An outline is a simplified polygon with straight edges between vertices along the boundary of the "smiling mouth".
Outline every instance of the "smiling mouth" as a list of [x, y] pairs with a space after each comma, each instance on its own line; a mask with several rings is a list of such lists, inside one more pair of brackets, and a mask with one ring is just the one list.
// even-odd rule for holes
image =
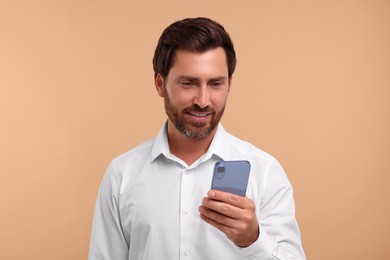
[[188, 112], [191, 116], [199, 117], [200, 118], [205, 117], [212, 114], [211, 113], [211, 112], [206, 113], [202, 113]]

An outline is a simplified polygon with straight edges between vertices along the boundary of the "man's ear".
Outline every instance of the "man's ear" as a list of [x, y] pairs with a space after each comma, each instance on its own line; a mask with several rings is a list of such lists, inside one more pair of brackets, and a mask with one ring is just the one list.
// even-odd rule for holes
[[154, 80], [156, 89], [160, 97], [164, 97], [164, 78], [162, 77], [160, 73], [154, 73]]

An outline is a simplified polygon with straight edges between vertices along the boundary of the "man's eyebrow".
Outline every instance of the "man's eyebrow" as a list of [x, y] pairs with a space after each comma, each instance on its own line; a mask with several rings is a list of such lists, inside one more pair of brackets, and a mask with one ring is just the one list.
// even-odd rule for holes
[[195, 77], [182, 75], [183, 76], [179, 76], [178, 79], [179, 80], [188, 80], [192, 81], [199, 80], [199, 79]]
[[227, 80], [227, 77], [225, 76], [221, 76], [219, 77], [211, 78], [210, 81], [223, 81]]

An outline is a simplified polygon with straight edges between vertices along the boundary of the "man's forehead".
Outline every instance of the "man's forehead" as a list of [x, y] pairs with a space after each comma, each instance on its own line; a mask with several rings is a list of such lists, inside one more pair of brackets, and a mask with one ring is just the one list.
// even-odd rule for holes
[[223, 52], [223, 56], [227, 59], [226, 53], [224, 49], [221, 47], [214, 47], [216, 48], [212, 48], [202, 51], [194, 51], [182, 48], [179, 48], [175, 50], [172, 56], [172, 60], [177, 59], [180, 57], [191, 56], [195, 57], [197, 56], [199, 57], [211, 52], [215, 53], [219, 52], [222, 54]]
[[[176, 78], [176, 79], [181, 80], [197, 81], [201, 79], [200, 78], [190, 75], [178, 75]], [[208, 78], [208, 80], [217, 81], [222, 81], [227, 80], [228, 77], [226, 76], [214, 76], [216, 77], [212, 77]]]
[[173, 69], [179, 74], [185, 76], [193, 76], [191, 72], [198, 73], [202, 74], [206, 72], [211, 74], [215, 73], [217, 75], [212, 75], [212, 77], [224, 77], [228, 73], [228, 69], [227, 58], [224, 49], [220, 47], [212, 49], [202, 52], [197, 52], [180, 49], [176, 51], [172, 58], [169, 74]]

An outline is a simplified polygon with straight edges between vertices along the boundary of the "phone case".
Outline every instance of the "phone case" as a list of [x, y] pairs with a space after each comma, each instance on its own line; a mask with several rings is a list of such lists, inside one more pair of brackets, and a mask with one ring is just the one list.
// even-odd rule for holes
[[241, 160], [239, 161], [221, 161], [216, 163], [214, 167], [213, 177], [212, 182], [211, 189], [219, 190], [235, 194], [242, 196], [245, 196], [251, 167], [249, 161]]

